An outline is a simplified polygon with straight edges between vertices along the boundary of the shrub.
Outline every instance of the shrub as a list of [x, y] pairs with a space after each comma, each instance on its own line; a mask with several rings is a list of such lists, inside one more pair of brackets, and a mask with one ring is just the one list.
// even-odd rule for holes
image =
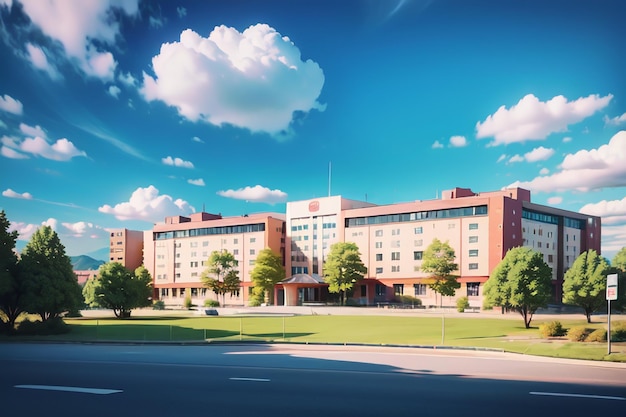
[[219, 307], [219, 301], [215, 300], [208, 299], [204, 301], [204, 307]]
[[82, 315], [79, 309], [73, 309], [66, 312], [67, 313], [63, 316], [67, 317], [76, 318], [82, 317]]
[[59, 316], [54, 318], [51, 318], [43, 322], [39, 321], [31, 321], [26, 319], [19, 323], [17, 330], [17, 333], [23, 335], [52, 335], [68, 333], [71, 329]]
[[460, 312], [464, 312], [465, 310], [466, 309], [470, 307], [470, 304], [467, 296], [463, 296], [465, 297], [460, 297], [456, 302], [457, 311]]
[[612, 323], [611, 324], [611, 341], [620, 342], [626, 341], [626, 321], [620, 321]]
[[593, 330], [589, 328], [587, 328], [583, 326], [576, 326], [578, 327], [571, 328], [567, 333], [568, 338], [570, 341], [579, 342], [584, 342], [588, 336]]
[[562, 325], [559, 321], [551, 321], [553, 322], [544, 323], [540, 325], [540, 332], [544, 338], [564, 336], [566, 332]]
[[154, 301], [153, 306], [152, 306], [154, 310], [163, 310], [165, 309], [165, 305], [164, 301], [160, 300], [156, 300], [158, 301]]
[[183, 307], [187, 309], [191, 309], [193, 306], [192, 301], [190, 296], [187, 296], [184, 301], [183, 306]]
[[415, 306], [421, 306], [422, 304], [421, 299], [412, 296], [406, 295], [399, 295], [395, 296], [395, 301], [399, 303], [405, 304], [409, 304]]
[[606, 342], [607, 340], [607, 333], [606, 329], [596, 329], [587, 336], [586, 341], [587, 342]]

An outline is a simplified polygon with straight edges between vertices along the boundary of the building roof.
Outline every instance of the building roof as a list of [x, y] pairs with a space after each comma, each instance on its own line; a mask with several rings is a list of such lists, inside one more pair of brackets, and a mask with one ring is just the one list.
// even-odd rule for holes
[[305, 274], [296, 274], [281, 281], [282, 284], [325, 284], [325, 282], [321, 276], [317, 274], [311, 274], [313, 275]]

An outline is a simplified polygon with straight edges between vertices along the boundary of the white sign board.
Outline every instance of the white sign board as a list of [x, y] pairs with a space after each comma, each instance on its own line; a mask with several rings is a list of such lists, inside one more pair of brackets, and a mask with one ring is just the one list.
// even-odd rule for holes
[[617, 295], [618, 275], [616, 274], [607, 275], [607, 277], [606, 300], [617, 300]]

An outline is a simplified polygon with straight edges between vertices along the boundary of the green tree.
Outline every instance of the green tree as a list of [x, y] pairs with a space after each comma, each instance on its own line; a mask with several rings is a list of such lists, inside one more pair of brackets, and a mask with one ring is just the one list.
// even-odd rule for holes
[[626, 311], [626, 247], [622, 247], [618, 253], [616, 254], [611, 262], [611, 266], [607, 272], [607, 274], [618, 274], [618, 295], [617, 300], [611, 302], [611, 308], [622, 312]]
[[626, 247], [622, 247], [619, 252], [615, 255], [611, 263], [612, 266], [618, 269], [623, 273], [626, 273]]
[[346, 292], [352, 289], [356, 281], [362, 279], [367, 272], [367, 269], [361, 260], [361, 255], [356, 244], [351, 242], [340, 242], [331, 245], [329, 253], [324, 264], [324, 280], [329, 286], [328, 290], [332, 293], [339, 293], [342, 306], [345, 302], [345, 298]]
[[65, 253], [65, 248], [62, 244], [56, 232], [49, 226], [41, 226], [32, 236], [22, 253], [20, 261], [20, 270], [25, 288], [25, 307], [28, 312], [39, 315], [43, 321], [58, 317], [64, 312], [79, 309], [82, 305], [81, 289], [73, 270], [70, 258]]
[[225, 294], [229, 293], [233, 295], [237, 294], [241, 286], [241, 282], [239, 278], [237, 269], [238, 263], [233, 254], [225, 250], [221, 251], [213, 251], [209, 257], [207, 262], [208, 266], [202, 274], [201, 279], [203, 285], [211, 290], [218, 296], [222, 296], [222, 306], [224, 306], [225, 300]]
[[592, 313], [605, 305], [606, 301], [605, 293], [606, 289], [606, 276], [609, 266], [605, 259], [597, 254], [593, 249], [582, 253], [577, 257], [572, 266], [564, 275], [563, 286], [563, 303], [582, 307], [588, 323], [591, 323], [591, 317]]
[[263, 302], [274, 304], [274, 286], [285, 278], [285, 270], [283, 266], [282, 257], [274, 253], [271, 249], [267, 248], [260, 251], [256, 259], [254, 268], [251, 272], [251, 279], [254, 285], [253, 296], [262, 294], [263, 298]]
[[443, 296], [454, 296], [456, 291], [460, 286], [456, 276], [451, 273], [458, 270], [458, 266], [454, 261], [456, 257], [454, 251], [448, 242], [442, 243], [439, 239], [435, 238], [427, 248], [423, 255], [420, 271], [430, 274], [426, 283], [431, 290], [440, 295], [440, 307], [442, 303]]
[[101, 266], [96, 277], [88, 280], [83, 289], [84, 302], [91, 307], [98, 307], [112, 309], [116, 318], [126, 318], [131, 316], [131, 309], [150, 306], [152, 301], [152, 279], [147, 269], [143, 266], [138, 267], [133, 273], [117, 262], [109, 262]]
[[15, 251], [15, 246], [18, 235], [17, 231], [9, 232], [10, 223], [7, 218], [4, 209], [0, 213], [0, 322], [5, 329], [12, 332], [15, 328], [15, 323], [18, 317], [24, 312], [23, 299], [23, 288], [19, 272], [19, 267], [17, 255]]
[[538, 308], [546, 306], [551, 296], [551, 281], [552, 273], [551, 269], [543, 260], [542, 254], [525, 247], [517, 247], [509, 250], [503, 259], [492, 272], [484, 287], [484, 307], [489, 308], [495, 306], [500, 306], [518, 311], [522, 316], [526, 328], [530, 328], [532, 317]]

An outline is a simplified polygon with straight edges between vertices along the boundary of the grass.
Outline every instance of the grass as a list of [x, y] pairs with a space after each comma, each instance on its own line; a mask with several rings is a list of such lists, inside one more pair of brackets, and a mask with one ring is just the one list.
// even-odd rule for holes
[[[455, 317], [445, 318], [444, 340], [442, 344], [442, 321], [440, 317], [347, 316], [302, 316], [274, 317], [245, 316], [193, 317], [134, 317], [126, 320], [94, 318], [65, 319], [72, 329], [68, 334], [44, 337], [48, 341], [182, 341], [252, 341], [275, 342], [349, 344], [470, 347], [500, 349], [504, 351], [554, 357], [626, 362], [626, 344], [613, 344], [612, 355], [608, 356], [606, 343], [580, 343], [570, 342], [565, 339], [551, 340], [542, 339], [538, 328], [542, 321], [534, 323], [535, 328], [525, 329], [521, 320], [506, 320], [494, 318], [467, 318]], [[593, 328], [604, 327], [604, 323], [586, 324], [585, 320], [561, 320], [565, 328], [583, 325]], [[27, 340], [36, 338], [24, 336], [12, 336], [12, 340]]]

